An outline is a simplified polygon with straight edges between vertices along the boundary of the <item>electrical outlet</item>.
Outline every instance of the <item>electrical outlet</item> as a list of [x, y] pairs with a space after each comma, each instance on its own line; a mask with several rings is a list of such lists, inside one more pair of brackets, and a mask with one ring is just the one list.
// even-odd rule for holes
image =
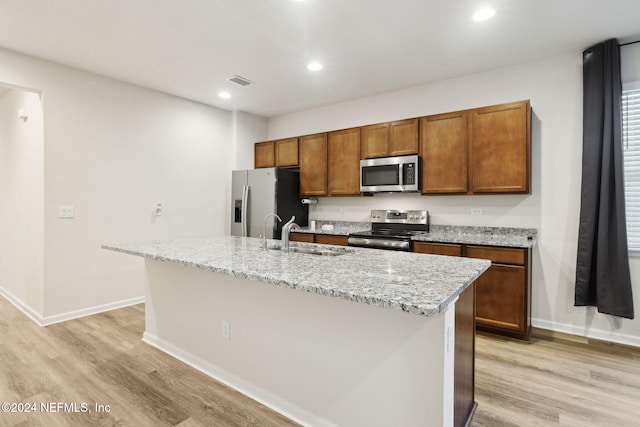
[[74, 218], [74, 207], [72, 206], [59, 206], [59, 218]]
[[222, 321], [222, 337], [225, 339], [229, 340], [230, 338], [230, 322], [228, 321]]

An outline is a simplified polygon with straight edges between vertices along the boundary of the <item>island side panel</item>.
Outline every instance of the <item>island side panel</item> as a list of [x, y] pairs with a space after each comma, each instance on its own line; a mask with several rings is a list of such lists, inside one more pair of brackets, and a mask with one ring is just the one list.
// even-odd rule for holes
[[475, 300], [475, 281], [460, 295], [455, 305], [455, 407], [454, 411], [455, 419], [454, 423], [455, 427], [469, 425], [476, 408], [475, 395]]
[[[454, 328], [453, 307], [432, 318], [343, 300], [158, 261], [146, 260], [148, 274], [145, 341], [152, 344], [297, 421], [307, 425], [328, 426], [344, 425], [355, 426], [385, 425], [404, 426], [428, 425], [453, 426], [453, 346], [446, 346], [446, 331]], [[230, 323], [229, 340], [222, 337], [222, 321]]]

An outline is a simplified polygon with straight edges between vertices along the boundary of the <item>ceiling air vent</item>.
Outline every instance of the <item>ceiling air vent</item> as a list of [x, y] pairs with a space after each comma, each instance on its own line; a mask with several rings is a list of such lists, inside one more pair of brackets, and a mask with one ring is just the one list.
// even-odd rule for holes
[[240, 76], [236, 75], [233, 76], [226, 79], [229, 80], [227, 81], [237, 84], [241, 86], [247, 86], [253, 83], [249, 80]]

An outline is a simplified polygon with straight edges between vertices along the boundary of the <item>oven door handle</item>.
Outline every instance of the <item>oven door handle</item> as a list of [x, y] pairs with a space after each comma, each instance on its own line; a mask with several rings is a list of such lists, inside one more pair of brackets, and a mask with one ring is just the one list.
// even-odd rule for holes
[[348, 237], [348, 245], [353, 246], [376, 248], [385, 249], [401, 250], [410, 251], [410, 242], [401, 240], [374, 239], [361, 237]]

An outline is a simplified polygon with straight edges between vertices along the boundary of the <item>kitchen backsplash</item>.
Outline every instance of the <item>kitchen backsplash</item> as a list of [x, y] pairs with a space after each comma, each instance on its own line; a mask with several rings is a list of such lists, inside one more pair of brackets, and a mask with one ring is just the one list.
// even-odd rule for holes
[[428, 210], [431, 224], [509, 227], [525, 227], [540, 228], [540, 214], [538, 204], [534, 201], [538, 196], [534, 194], [530, 195], [444, 196], [423, 196], [419, 194], [395, 193], [384, 193], [366, 197], [319, 197], [317, 204], [310, 205], [309, 216], [310, 220], [361, 222], [368, 222], [371, 209]]

